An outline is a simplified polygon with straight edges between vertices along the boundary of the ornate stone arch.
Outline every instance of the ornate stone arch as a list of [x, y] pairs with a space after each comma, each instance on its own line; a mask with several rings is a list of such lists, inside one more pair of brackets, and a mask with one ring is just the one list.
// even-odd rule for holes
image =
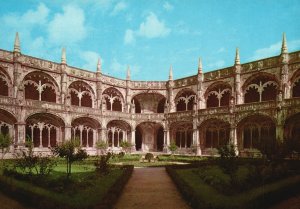
[[147, 91], [145, 92], [141, 92], [133, 96], [131, 101], [136, 113], [164, 113], [164, 109], [166, 101], [166, 97], [162, 94], [158, 92], [154, 92], [148, 93]]
[[230, 99], [232, 96], [232, 87], [229, 83], [220, 81], [212, 84], [207, 88], [205, 92], [204, 97], [205, 98], [207, 107], [212, 107], [229, 106]]
[[95, 93], [90, 85], [84, 81], [80, 80], [76, 80], [71, 83], [70, 84], [68, 87], [68, 93], [71, 98], [71, 105], [89, 107], [94, 107], [95, 99]]
[[214, 149], [226, 144], [229, 143], [230, 139], [230, 123], [227, 121], [214, 117], [216, 118], [211, 118], [203, 121], [198, 127], [199, 131], [199, 141], [204, 153], [209, 154], [213, 154], [214, 150], [210, 150], [210, 149]]
[[101, 126], [100, 122], [96, 119], [92, 117], [88, 116], [79, 116], [75, 118], [74, 118], [71, 123], [72, 128], [71, 131], [71, 138], [73, 139], [78, 138], [80, 141], [80, 145], [87, 148], [90, 147], [94, 147], [98, 137], [98, 131], [101, 127]]
[[248, 114], [247, 117], [244, 117], [240, 120], [239, 121], [237, 125], [237, 130], [238, 146], [242, 153], [247, 152], [253, 150], [257, 150], [259, 147], [259, 145], [262, 140], [266, 140], [271, 143], [276, 141], [276, 121], [271, 117], [267, 115], [261, 114]]
[[118, 111], [122, 112], [124, 109], [125, 101], [121, 92], [117, 89], [113, 87], [108, 87], [110, 88], [105, 89], [102, 94], [103, 101], [102, 102], [106, 105], [102, 105], [106, 108], [106, 110], [114, 111]]
[[24, 89], [25, 97], [25, 99], [30, 99], [42, 101], [53, 102], [57, 102], [59, 98], [59, 94], [60, 90], [59, 91], [59, 86], [54, 78], [50, 75], [44, 72], [38, 71], [34, 71], [25, 75], [21, 84], [21, 88]]
[[28, 138], [32, 140], [34, 147], [45, 148], [47, 148], [55, 146], [55, 145], [63, 140], [63, 136], [64, 132], [65, 122], [61, 117], [56, 114], [46, 113], [37, 112], [29, 115], [26, 119], [26, 138]]
[[106, 136], [109, 145], [112, 149], [116, 147], [119, 148], [122, 141], [130, 141], [130, 140], [132, 137], [132, 126], [127, 122], [123, 120], [109, 120], [106, 127]]
[[183, 88], [185, 89], [181, 89], [176, 95], [175, 99], [176, 111], [182, 111], [193, 110], [194, 103], [196, 102], [196, 93], [190, 88]]
[[290, 93], [291, 97], [300, 97], [300, 69], [298, 69], [293, 75], [290, 80], [288, 85], [290, 86]]
[[257, 102], [273, 100], [276, 100], [278, 88], [279, 88], [279, 82], [275, 75], [268, 73], [264, 72], [260, 72], [255, 74], [251, 76], [245, 81], [243, 86], [242, 89], [244, 97], [244, 102], [246, 103]]
[[11, 96], [12, 94], [12, 81], [9, 75], [4, 69], [0, 67], [0, 95], [5, 96]]

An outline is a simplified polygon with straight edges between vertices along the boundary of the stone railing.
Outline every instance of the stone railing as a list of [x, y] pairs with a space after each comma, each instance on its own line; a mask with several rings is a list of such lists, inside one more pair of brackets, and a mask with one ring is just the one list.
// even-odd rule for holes
[[283, 101], [283, 105], [286, 107], [293, 107], [297, 106], [300, 107], [300, 97], [298, 98], [294, 98], [286, 99]]
[[131, 119], [132, 114], [130, 113], [123, 112], [113, 111], [105, 111], [104, 113], [103, 111], [103, 116], [110, 117], [118, 118], [123, 119], [121, 118], [127, 119]]
[[174, 119], [187, 118], [192, 117], [193, 113], [193, 111], [184, 111], [180, 112], [177, 112], [169, 113], [168, 116], [169, 119]]
[[133, 114], [132, 117], [133, 119], [140, 120], [163, 120], [165, 118], [165, 114], [163, 113], [144, 113], [146, 114], [136, 113], [138, 114]]
[[96, 76], [94, 72], [92, 72], [78, 68], [71, 66], [67, 66], [67, 72], [68, 74], [83, 78], [95, 78]]
[[8, 51], [2, 50], [0, 50], [0, 60], [11, 61], [13, 61], [13, 53]]
[[197, 76], [195, 75], [193, 76], [192, 76], [180, 79], [174, 80], [174, 83], [175, 87], [181, 87], [193, 85], [197, 84], [198, 80], [197, 82]]
[[61, 111], [64, 110], [64, 105], [57, 103], [49, 102], [34, 100], [27, 99], [26, 101], [25, 99], [25, 106], [27, 106], [31, 108], [40, 109], [38, 108], [45, 110], [49, 109], [50, 110], [57, 110]]
[[227, 106], [223, 107], [218, 107], [203, 109], [198, 110], [198, 114], [200, 115], [204, 115], [217, 114], [229, 113], [229, 107]]
[[91, 115], [101, 115], [101, 110], [99, 109], [87, 107], [83, 107], [75, 106], [71, 105], [69, 109], [67, 107], [67, 110], [78, 113], [81, 113]]
[[11, 97], [4, 96], [0, 96], [0, 104], [7, 104], [12, 105], [16, 104], [16, 99]]
[[166, 89], [166, 82], [164, 81], [131, 81], [132, 85], [132, 88], [137, 89]]
[[280, 56], [275, 56], [277, 57], [273, 57], [265, 59], [252, 62], [248, 63], [242, 64], [242, 72], [240, 73], [245, 73], [253, 71], [257, 71], [261, 69], [274, 67], [278, 66], [280, 58], [278, 57]]
[[204, 74], [204, 81], [208, 81], [221, 78], [227, 77], [232, 75], [233, 71], [233, 67], [230, 67], [226, 68], [218, 70], [205, 73]]
[[272, 109], [276, 108], [276, 101], [266, 101], [262, 102], [249, 103], [237, 105], [235, 107], [235, 112], [250, 111], [254, 111], [268, 109]]
[[17, 58], [18, 62], [19, 62], [23, 65], [35, 68], [47, 70], [58, 72], [60, 72], [60, 64], [53, 62], [37, 58], [25, 55], [22, 55]]

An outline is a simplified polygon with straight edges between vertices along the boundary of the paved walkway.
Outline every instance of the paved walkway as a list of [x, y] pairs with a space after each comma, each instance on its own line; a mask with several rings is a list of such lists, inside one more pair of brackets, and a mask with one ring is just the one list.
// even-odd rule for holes
[[166, 172], [164, 168], [134, 168], [132, 176], [125, 187], [114, 209], [163, 209], [188, 209], [190, 208], [183, 199], [180, 194], [175, 185], [170, 178]]

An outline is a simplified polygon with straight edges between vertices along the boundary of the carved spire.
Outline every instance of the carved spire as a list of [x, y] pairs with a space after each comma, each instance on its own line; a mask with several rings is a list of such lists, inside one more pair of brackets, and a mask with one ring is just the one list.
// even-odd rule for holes
[[17, 31], [16, 34], [14, 44], [14, 52], [18, 53], [22, 53], [21, 52], [20, 44], [19, 35]]
[[202, 74], [203, 73], [202, 68], [202, 61], [200, 57], [199, 56], [198, 67], [198, 74]]
[[236, 48], [236, 52], [235, 61], [235, 65], [240, 65], [240, 61], [239, 48]]
[[61, 62], [61, 64], [67, 64], [66, 55], [66, 49], [64, 48], [62, 48]]
[[169, 76], [169, 80], [173, 80], [173, 72], [172, 65], [170, 65]]
[[130, 80], [130, 66], [128, 64], [127, 73], [126, 80]]
[[282, 44], [281, 53], [283, 54], [284, 53], [288, 53], [287, 43], [286, 39], [286, 35], [287, 34], [283, 33]]
[[97, 73], [101, 73], [102, 67], [101, 63], [101, 59], [99, 56], [97, 66]]

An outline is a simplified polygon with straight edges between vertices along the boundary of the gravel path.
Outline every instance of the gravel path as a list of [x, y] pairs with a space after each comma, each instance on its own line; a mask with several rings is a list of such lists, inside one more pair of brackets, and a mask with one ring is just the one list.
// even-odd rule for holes
[[5, 195], [1, 192], [0, 193], [0, 208], [3, 209], [25, 209], [25, 207], [23, 206], [15, 200]]
[[181, 196], [175, 185], [170, 178], [166, 172], [164, 168], [135, 168], [133, 172], [132, 176], [125, 187], [114, 209], [163, 209], [188, 209], [190, 208]]

